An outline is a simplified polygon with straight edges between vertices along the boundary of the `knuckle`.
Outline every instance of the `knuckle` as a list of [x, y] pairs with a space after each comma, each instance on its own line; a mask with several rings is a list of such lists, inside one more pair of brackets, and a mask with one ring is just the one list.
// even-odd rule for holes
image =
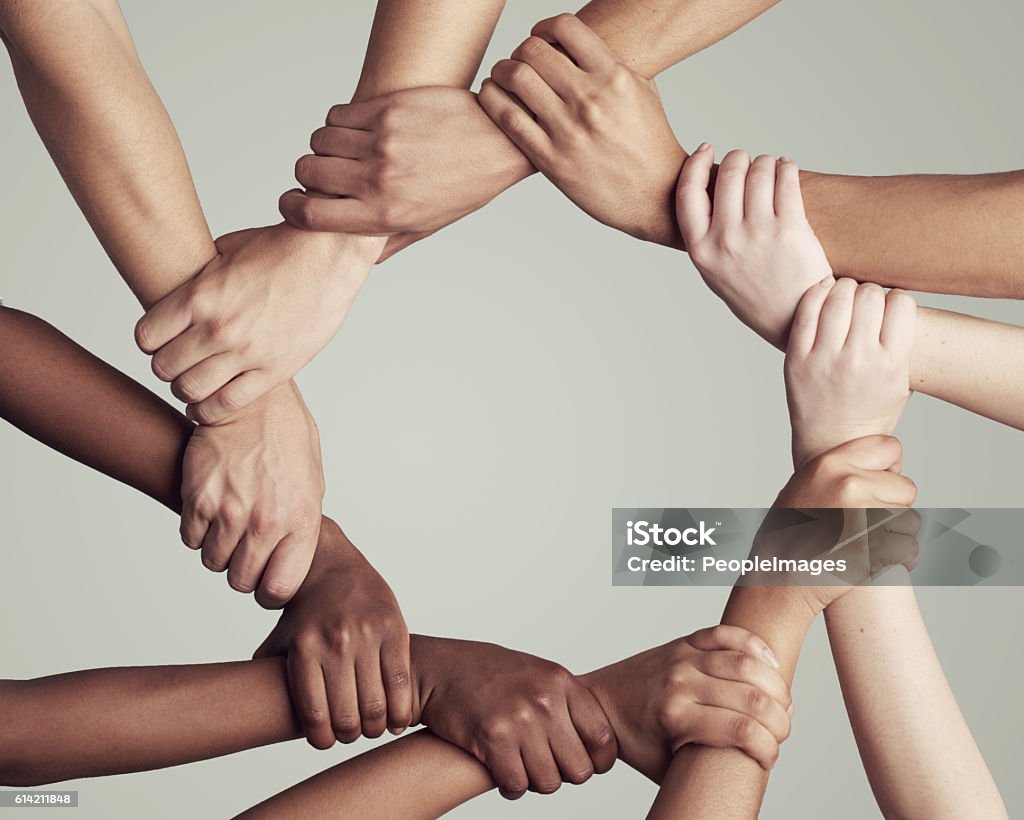
[[593, 767], [589, 765], [584, 766], [584, 767], [571, 771], [566, 779], [573, 785], [580, 785], [586, 782], [592, 777], [595, 772]]
[[327, 725], [328, 716], [327, 711], [322, 707], [318, 705], [308, 705], [302, 708], [300, 717], [304, 725], [308, 727], [317, 727]]
[[[316, 162], [316, 157], [312, 155], [304, 155], [296, 161], [294, 169], [294, 174], [297, 181], [306, 187], [310, 187], [308, 183], [312, 180], [315, 172]], [[314, 137], [316, 136], [316, 132], [314, 132]]]
[[744, 744], [750, 741], [754, 736], [756, 729], [756, 724], [751, 718], [744, 716], [737, 716], [730, 719], [728, 729], [729, 735], [736, 744]]
[[204, 397], [200, 383], [194, 375], [188, 372], [178, 377], [172, 384], [172, 391], [175, 396], [186, 403], [191, 403], [199, 401]]
[[236, 591], [245, 594], [250, 594], [255, 588], [255, 582], [249, 577], [242, 575], [234, 575], [229, 573], [228, 580], [229, 586]]
[[511, 107], [501, 112], [498, 119], [498, 123], [503, 131], [517, 133], [524, 131], [527, 127], [528, 116], [522, 110], [517, 107]]
[[343, 742], [350, 742], [361, 734], [361, 722], [358, 715], [342, 714], [332, 719], [332, 727], [337, 738]]
[[[319, 155], [325, 153], [330, 139], [330, 131], [329, 127], [325, 126], [319, 128], [312, 132], [310, 139], [310, 150]], [[296, 168], [296, 174], [298, 171], [298, 162]]]
[[552, 794], [558, 791], [561, 785], [561, 780], [545, 779], [537, 782], [534, 787], [536, 792], [540, 794]]
[[404, 670], [397, 670], [387, 673], [385, 683], [388, 688], [394, 690], [403, 690], [409, 687], [409, 674]]
[[235, 327], [237, 323], [233, 317], [222, 315], [212, 317], [207, 320], [205, 328], [207, 337], [212, 341], [221, 342], [227, 342], [232, 338]]
[[258, 505], [253, 511], [250, 520], [250, 533], [258, 539], [265, 537], [280, 527], [285, 519], [284, 510], [279, 507], [273, 506]]
[[385, 701], [378, 699], [373, 699], [362, 704], [360, 710], [362, 717], [367, 720], [378, 721], [386, 717], [387, 713], [387, 705]]
[[540, 57], [549, 47], [548, 43], [537, 36], [531, 35], [518, 46], [512, 54], [512, 58], [517, 60], [524, 59], [528, 59]]
[[152, 341], [153, 332], [148, 316], [143, 316], [137, 323], [135, 327], [135, 338], [137, 346], [144, 352], [151, 353], [155, 350]]
[[497, 718], [488, 720], [484, 723], [480, 731], [481, 739], [486, 746], [493, 746], [504, 742], [511, 737], [513, 733], [513, 729], [509, 721], [504, 718]]
[[332, 627], [327, 631], [327, 643], [330, 648], [337, 652], [344, 652], [350, 649], [354, 641], [354, 637], [351, 628], [348, 624], [340, 624]]
[[750, 656], [742, 652], [736, 652], [733, 657], [733, 662], [735, 673], [743, 679], [750, 674], [753, 662]]
[[751, 687], [746, 694], [746, 702], [751, 712], [756, 715], [762, 715], [768, 710], [769, 704], [769, 700], [767, 695], [757, 688]]
[[298, 590], [299, 584], [291, 579], [279, 577], [273, 577], [268, 579], [264, 586], [264, 594], [268, 601], [275, 603], [282, 603], [286, 602], [292, 598]]

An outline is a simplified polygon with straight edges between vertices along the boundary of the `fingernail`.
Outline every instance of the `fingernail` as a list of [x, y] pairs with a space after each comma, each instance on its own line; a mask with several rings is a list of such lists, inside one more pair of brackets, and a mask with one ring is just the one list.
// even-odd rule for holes
[[397, 729], [390, 729], [389, 731], [395, 736], [399, 736], [405, 731], [406, 727], [401, 727]]
[[786, 163], [791, 162], [790, 158], [787, 157], [787, 156], [783, 156], [778, 160], [782, 163]]
[[791, 718], [793, 717], [795, 713], [795, 709], [793, 704], [791, 703], [787, 709], [787, 715]]
[[836, 281], [834, 276], [830, 275], [826, 277], [819, 282], [820, 285], [827, 288], [833, 286]]
[[704, 142], [698, 147], [697, 152], [698, 153], [706, 151], [710, 148], [710, 144], [706, 142]]
[[777, 658], [770, 648], [766, 648], [763, 652], [763, 656], [767, 663], [776, 669], [780, 669], [780, 664]]

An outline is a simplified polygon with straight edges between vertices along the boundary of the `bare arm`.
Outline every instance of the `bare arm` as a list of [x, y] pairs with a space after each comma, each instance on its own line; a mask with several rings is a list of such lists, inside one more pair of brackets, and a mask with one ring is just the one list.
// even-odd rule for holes
[[652, 0], [634, 0], [630, 2], [615, 0], [593, 0], [576, 13], [619, 57], [630, 68], [644, 77], [651, 78], [673, 65], [722, 40], [779, 2], [775, 0], [674, 0], [656, 3]]
[[937, 657], [908, 581], [904, 585], [853, 590], [825, 609], [826, 624], [846, 707], [865, 769], [881, 811], [886, 817], [973, 818], [1004, 818], [1008, 816], [997, 787], [963, 717]]
[[1018, 376], [1024, 363], [1024, 328], [941, 310], [919, 308], [916, 341], [911, 361], [911, 386], [914, 390], [941, 399], [988, 418], [1024, 430], [1024, 386]]
[[0, 24], [25, 105], [42, 139], [71, 192], [109, 256], [146, 309], [201, 270], [216, 253], [177, 134], [143, 68], [116, 0], [81, 0], [72, 3], [55, 0], [4, 0], [0, 5]]

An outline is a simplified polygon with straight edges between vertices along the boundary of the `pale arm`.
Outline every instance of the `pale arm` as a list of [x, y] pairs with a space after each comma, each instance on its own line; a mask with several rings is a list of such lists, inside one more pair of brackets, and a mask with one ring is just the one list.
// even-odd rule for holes
[[[862, 760], [879, 807], [885, 817], [926, 817], [938, 820], [994, 820], [1008, 817], [997, 787], [963, 717], [934, 650], [911, 587], [904, 576], [905, 585], [855, 589], [825, 608], [825, 617], [831, 646], [846, 706]], [[905, 569], [890, 570], [905, 575]]]
[[[737, 749], [717, 749], [688, 744], [675, 754], [648, 817], [654, 820], [684, 817], [747, 820], [757, 817], [768, 781], [768, 772]], [[780, 664], [780, 671], [788, 684], [792, 683], [804, 638], [816, 614], [792, 589], [781, 587], [738, 587], [733, 590], [722, 617], [722, 624], [740, 626], [756, 633], [771, 646]]]
[[919, 308], [916, 341], [911, 361], [911, 389], [951, 403], [983, 416], [1019, 429], [1024, 429], [1024, 386], [1018, 376], [1024, 363], [1024, 328], [941, 310]]

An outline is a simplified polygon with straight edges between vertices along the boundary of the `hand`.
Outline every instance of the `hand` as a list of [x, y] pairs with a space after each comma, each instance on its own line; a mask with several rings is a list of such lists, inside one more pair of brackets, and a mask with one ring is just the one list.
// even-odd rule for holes
[[720, 626], [700, 631], [583, 676], [581, 680], [593, 691], [612, 723], [619, 746], [619, 755], [626, 763], [654, 781], [660, 783], [676, 750], [690, 742], [713, 747], [739, 747], [766, 769], [772, 768], [778, 757], [780, 744], [788, 737], [793, 710], [789, 688], [778, 671], [778, 661], [763, 640], [739, 627]]
[[768, 512], [755, 538], [751, 556], [759, 561], [772, 558], [791, 561], [831, 561], [833, 567], [842, 561], [843, 570], [823, 570], [817, 575], [794, 571], [758, 571], [744, 575], [738, 584], [759, 587], [783, 587], [807, 605], [812, 615], [816, 615], [837, 598], [854, 588], [873, 584], [890, 567], [903, 566], [909, 572], [916, 567], [919, 557], [919, 548], [916, 536], [921, 524], [921, 517], [913, 509], [896, 509], [860, 508], [803, 510], [804, 515], [795, 518], [785, 510], [777, 508]]
[[[422, 235], [436, 231], [482, 207], [507, 188], [534, 171], [529, 163], [482, 111], [474, 93], [456, 88], [426, 87], [396, 92], [365, 102], [334, 106], [328, 114], [326, 126], [313, 133], [310, 143], [313, 154], [298, 159], [295, 178], [306, 188], [331, 198], [312, 197], [298, 190], [287, 191], [280, 200], [281, 213], [290, 224], [308, 230], [349, 232], [371, 235]], [[404, 237], [395, 237], [388, 250], [394, 248]]]
[[828, 282], [810, 288], [800, 302], [794, 321], [785, 364], [785, 375], [793, 436], [793, 459], [797, 467], [838, 444], [865, 436], [891, 433], [910, 397], [910, 357], [915, 338], [916, 303], [909, 294], [894, 290], [887, 295], [879, 285], [857, 283], [849, 278], [834, 283]]
[[290, 694], [309, 743], [320, 750], [330, 748], [336, 739], [348, 744], [361, 736], [377, 738], [387, 729], [398, 735], [411, 724], [413, 716], [408, 632], [397, 602], [389, 586], [331, 520], [324, 517], [314, 563], [302, 587], [287, 606], [275, 628], [255, 653], [254, 658], [286, 655]]
[[489, 768], [503, 796], [515, 800], [528, 789], [545, 794], [557, 791], [562, 781], [580, 784], [593, 774], [606, 772], [616, 760], [615, 736], [600, 705], [588, 689], [563, 667], [528, 654], [509, 650], [493, 644], [413, 636], [413, 650], [422, 706], [422, 720], [434, 733], [469, 752]]
[[800, 509], [839, 508], [887, 508], [912, 506], [917, 497], [917, 488], [912, 480], [899, 474], [903, 470], [902, 448], [900, 442], [891, 436], [874, 435], [847, 442], [812, 459], [797, 470], [774, 502], [775, 507]]
[[832, 280], [832, 269], [804, 213], [798, 169], [790, 160], [761, 156], [752, 162], [746, 153], [734, 150], [721, 163], [715, 184], [713, 209], [709, 193], [715, 152], [705, 143], [687, 160], [679, 177], [676, 205], [680, 230], [691, 259], [712, 291], [721, 298], [744, 324], [775, 346], [784, 349], [797, 303], [809, 288], [823, 279]]
[[530, 161], [580, 208], [599, 221], [641, 239], [672, 246], [681, 246], [674, 213], [674, 190], [685, 155], [669, 126], [654, 83], [633, 72], [577, 17], [567, 14], [540, 22], [509, 59], [498, 62], [480, 90], [480, 104]]
[[149, 310], [136, 327], [136, 339], [142, 350], [153, 355], [152, 368], [159, 379], [171, 382], [174, 396], [190, 404], [189, 417], [203, 424], [223, 423], [277, 386], [287, 381], [322, 349], [338, 330], [383, 246], [382, 240], [359, 237], [310, 234], [284, 224], [232, 233], [216, 241], [219, 255], [194, 277]]
[[186, 546], [202, 550], [203, 565], [217, 573], [227, 569], [230, 586], [244, 594], [256, 590], [257, 602], [268, 608], [285, 604], [304, 581], [317, 544], [324, 487], [318, 431], [296, 386], [290, 382], [274, 389], [229, 423], [211, 427], [199, 426], [194, 430], [184, 453], [183, 468], [181, 536]]

